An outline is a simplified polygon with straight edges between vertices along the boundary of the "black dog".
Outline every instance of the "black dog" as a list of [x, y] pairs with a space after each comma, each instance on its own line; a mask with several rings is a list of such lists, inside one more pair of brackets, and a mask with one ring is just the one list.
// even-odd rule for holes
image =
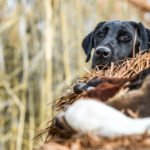
[[93, 31], [85, 37], [82, 43], [82, 46], [87, 57], [86, 62], [90, 61], [92, 47], [93, 48], [95, 49], [93, 56], [92, 63], [92, 69], [96, 66], [103, 65], [110, 65], [112, 61], [113, 62], [118, 62], [116, 61], [122, 60], [128, 57], [132, 57], [133, 55], [133, 50], [135, 54], [136, 53], [140, 50], [148, 50], [150, 47], [150, 30], [144, 27], [142, 23], [131, 22], [123, 21], [112, 21], [108, 22], [103, 22], [99, 23]]

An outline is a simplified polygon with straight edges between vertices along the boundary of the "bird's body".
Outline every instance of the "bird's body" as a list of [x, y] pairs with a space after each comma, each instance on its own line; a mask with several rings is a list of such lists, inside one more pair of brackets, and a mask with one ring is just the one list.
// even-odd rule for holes
[[81, 99], [76, 102], [68, 108], [64, 115], [65, 119], [70, 127], [79, 132], [86, 133], [90, 132], [97, 135], [109, 137], [115, 137], [127, 135], [132, 135], [141, 134], [147, 131], [148, 130], [149, 132], [150, 122], [150, 118], [137, 119], [133, 119], [125, 115], [121, 112], [101, 102], [98, 102], [94, 100], [90, 99]]

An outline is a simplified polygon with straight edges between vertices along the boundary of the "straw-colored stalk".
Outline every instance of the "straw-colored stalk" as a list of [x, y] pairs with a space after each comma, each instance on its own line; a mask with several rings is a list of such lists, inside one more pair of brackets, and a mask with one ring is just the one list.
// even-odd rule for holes
[[60, 10], [61, 8], [60, 13], [61, 25], [62, 35], [63, 51], [63, 60], [64, 64], [65, 80], [66, 84], [70, 84], [71, 82], [71, 73], [70, 66], [70, 62], [69, 57], [70, 59], [68, 48], [68, 43], [69, 45], [68, 38], [68, 27], [69, 27], [67, 22], [67, 18], [66, 13], [67, 15], [66, 9], [67, 9], [62, 1], [60, 3]]
[[150, 11], [150, 5], [147, 0], [128, 0], [128, 2], [139, 8], [144, 11]]
[[18, 107], [22, 107], [20, 109], [20, 117], [18, 127], [18, 132], [16, 144], [16, 150], [21, 150], [22, 148], [24, 129], [25, 121], [26, 104], [27, 100], [26, 102], [26, 91], [28, 84], [28, 68], [29, 68], [28, 47], [26, 32], [27, 25], [26, 18], [26, 13], [25, 8], [26, 0], [22, 0], [20, 3], [21, 13], [19, 21], [19, 32], [20, 40], [22, 48], [22, 53], [23, 69], [23, 77], [22, 84], [23, 84], [25, 89], [22, 91], [21, 96], [22, 105]]
[[3, 43], [2, 42], [0, 37], [0, 72], [3, 72], [4, 73], [6, 69], [5, 66], [4, 53]]
[[77, 56], [78, 60], [77, 62], [78, 70], [79, 70], [85, 66], [85, 64], [83, 60], [84, 60], [82, 56], [84, 55], [81, 55], [83, 51], [81, 51], [82, 47], [81, 49], [81, 43], [83, 39], [82, 35], [83, 31], [82, 24], [83, 24], [82, 19], [82, 1], [77, 0], [73, 2], [75, 3], [75, 9], [78, 10], [74, 13], [76, 13], [76, 21], [77, 19], [76, 23], [77, 21], [76, 25], [77, 25], [76, 29], [76, 33], [77, 37], [76, 36], [77, 42]]
[[[42, 101], [41, 99], [41, 110], [42, 108], [41, 115], [41, 120], [42, 120], [48, 115], [46, 110], [47, 108], [47, 104], [51, 102], [52, 102], [53, 97], [52, 94], [52, 75], [53, 77], [52, 70], [52, 52], [53, 44], [52, 46], [53, 40], [53, 31], [52, 24], [53, 26], [52, 19], [52, 1], [50, 0], [46, 0], [42, 2], [44, 3], [45, 22], [44, 39], [44, 41], [43, 45], [45, 54], [46, 72], [45, 81], [43, 81], [45, 85], [43, 88], [44, 88], [45, 97]], [[50, 118], [52, 114], [52, 112], [51, 111]]]

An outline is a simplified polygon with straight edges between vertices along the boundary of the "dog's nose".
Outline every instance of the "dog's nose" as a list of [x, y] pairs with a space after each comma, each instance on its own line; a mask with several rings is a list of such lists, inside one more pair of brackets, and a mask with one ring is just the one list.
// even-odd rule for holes
[[99, 56], [103, 56], [105, 58], [110, 56], [111, 52], [111, 51], [108, 47], [104, 47], [100, 46], [102, 47], [98, 47], [95, 52], [96, 55]]

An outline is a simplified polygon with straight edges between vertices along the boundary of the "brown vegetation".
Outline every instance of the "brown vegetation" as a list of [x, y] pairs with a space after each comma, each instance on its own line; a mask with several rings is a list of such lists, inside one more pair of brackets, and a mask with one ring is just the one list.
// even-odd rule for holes
[[139, 0], [128, 0], [129, 2], [137, 7], [143, 11], [150, 11], [150, 3], [146, 0], [141, 0], [143, 1]]
[[[125, 1], [117, 0], [97, 0], [93, 1], [89, 0], [19, 0], [0, 0], [0, 50], [0, 129], [0, 149], [20, 150], [23, 149], [37, 149], [43, 142], [45, 138], [40, 138], [35, 144], [32, 139], [39, 128], [43, 128], [47, 125], [47, 121], [53, 116], [53, 107], [52, 103], [55, 98], [60, 96], [61, 91], [65, 91], [66, 94], [70, 89], [68, 85], [76, 78], [90, 68], [90, 64], [85, 65], [85, 58], [81, 46], [82, 39], [90, 30], [94, 28], [97, 22], [104, 20], [117, 20], [121, 19], [126, 20], [133, 20], [145, 22], [139, 14], [138, 11]], [[107, 75], [110, 76], [111, 72], [107, 72]], [[76, 97], [76, 95], [71, 95], [71, 97]], [[62, 97], [62, 102], [66, 103]], [[87, 74], [89, 78], [91, 73]]]
[[[94, 71], [86, 75], [82, 78], [80, 78], [78, 82], [87, 82], [94, 77], [98, 77], [106, 80], [113, 83], [108, 86], [108, 81], [106, 86], [104, 87], [103, 84], [98, 85], [95, 89], [86, 92], [86, 91], [81, 94], [74, 94], [73, 91], [69, 94], [58, 99], [55, 106], [55, 110], [64, 111], [68, 106], [81, 97], [89, 97], [89, 93], [92, 92], [93, 96], [98, 100], [103, 100], [103, 93], [105, 96], [105, 89], [109, 94], [109, 96], [106, 103], [120, 110], [125, 110], [123, 111], [132, 117], [146, 117], [150, 115], [149, 106], [150, 108], [149, 97], [149, 90], [150, 84], [149, 80], [150, 76], [145, 79], [141, 87], [137, 89], [129, 91], [130, 90], [126, 88], [131, 84], [127, 82], [130, 78], [135, 80], [136, 75], [144, 69], [150, 67], [150, 52], [143, 54], [140, 53], [134, 58], [126, 60], [124, 63], [116, 66], [111, 66], [104, 70], [100, 70]], [[60, 146], [60, 150], [64, 148], [60, 145], [66, 145], [65, 149], [66, 148], [72, 149], [73, 146], [75, 146], [75, 150], [86, 149], [94, 150], [95, 149], [101, 149], [107, 150], [108, 146], [113, 150], [118, 150], [121, 148], [125, 150], [142, 149], [150, 147], [149, 135], [145, 134], [145, 135], [125, 137], [113, 139], [108, 139], [97, 137], [92, 136], [94, 135], [82, 135], [78, 134], [67, 126], [66, 122], [61, 121], [62, 127], [60, 128], [55, 125], [55, 120], [53, 120], [51, 126], [42, 133], [48, 133], [46, 140], [47, 144], [42, 147], [50, 147], [54, 145], [54, 149]], [[116, 86], [116, 80], [114, 82], [113, 77], [119, 78], [125, 79], [126, 82], [119, 85], [119, 90], [114, 93], [110, 88], [110, 86]], [[109, 72], [109, 78], [105, 78], [106, 74], [108, 77]], [[97, 93], [101, 93], [98, 96]], [[136, 79], [139, 81], [139, 78]], [[138, 115], [136, 114], [138, 111]], [[103, 86], [100, 88], [101, 85]]]

